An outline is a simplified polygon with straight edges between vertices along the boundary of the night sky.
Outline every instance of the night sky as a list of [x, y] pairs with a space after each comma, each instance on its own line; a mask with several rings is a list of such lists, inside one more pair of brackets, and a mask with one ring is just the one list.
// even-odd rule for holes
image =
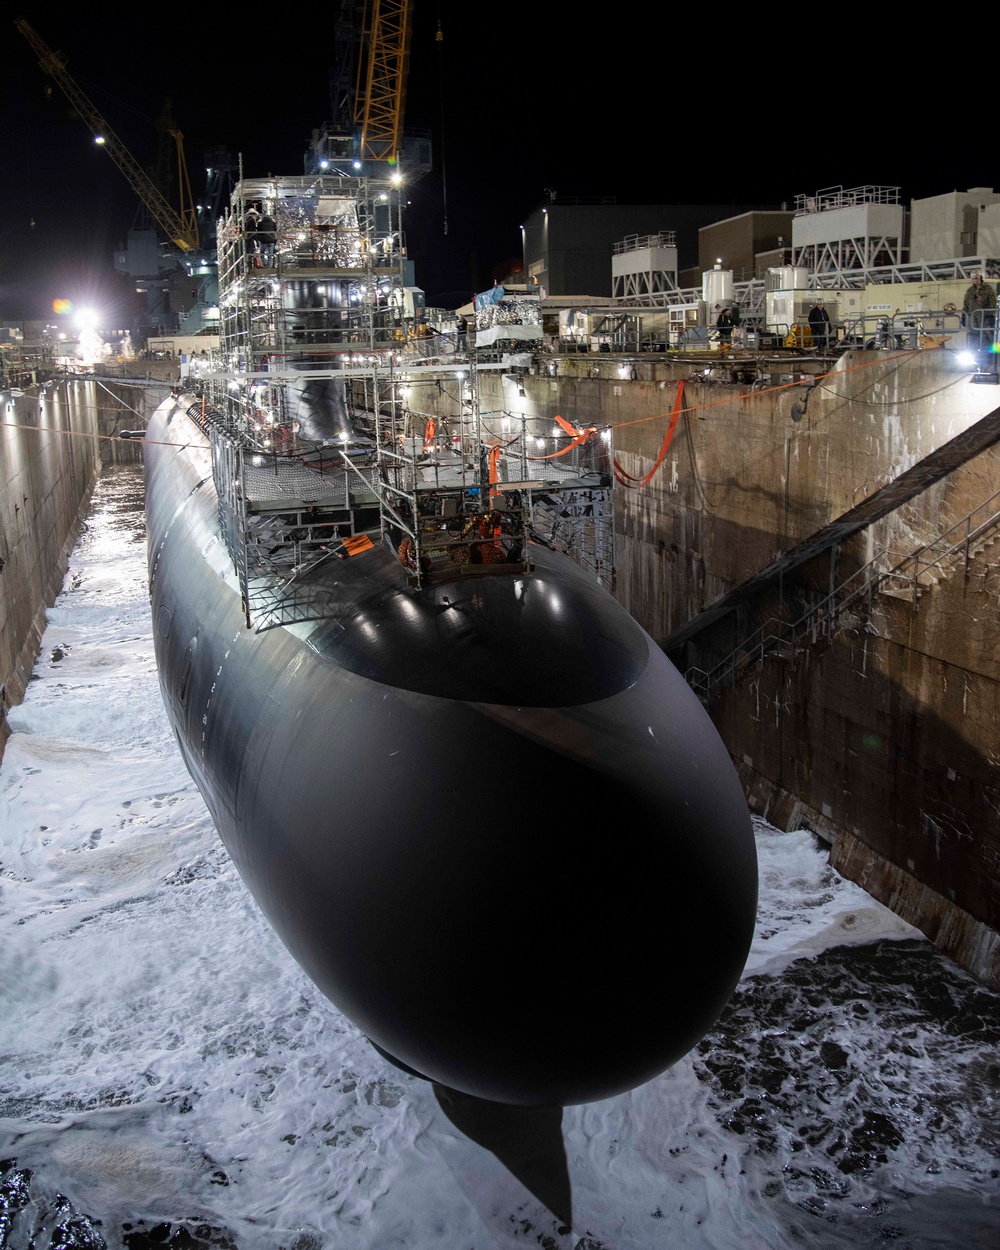
[[[937, 141], [925, 126], [883, 116], [871, 95], [844, 82], [835, 90], [817, 72], [796, 72], [796, 57], [754, 20], [726, 13], [718, 49], [691, 41], [662, 6], [596, 21], [565, 5], [477, 6], [446, 0], [416, 0], [405, 122], [434, 131], [436, 169], [413, 188], [406, 224], [409, 247], [429, 303], [455, 305], [491, 281], [491, 271], [520, 250], [519, 224], [550, 187], [563, 196], [615, 195], [620, 203], [774, 203], [836, 184], [899, 184], [907, 198], [991, 183], [990, 166], [971, 128]], [[263, 14], [246, 5], [187, 10], [115, 5], [59, 9], [0, 6], [4, 43], [0, 264], [0, 318], [46, 315], [57, 295], [113, 309], [121, 286], [111, 268], [111, 253], [137, 218], [137, 198], [12, 25], [23, 15], [49, 45], [66, 54], [70, 71], [142, 164], [153, 161], [156, 150], [155, 120], [167, 98], [183, 131], [196, 199], [203, 188], [204, 150], [220, 144], [242, 154], [246, 174], [300, 174], [311, 130], [327, 119], [333, 24], [328, 6], [297, 6], [292, 21], [274, 4]], [[449, 231], [443, 234], [441, 154], [445, 157]], [[445, 35], [443, 47], [434, 40], [439, 18]]]

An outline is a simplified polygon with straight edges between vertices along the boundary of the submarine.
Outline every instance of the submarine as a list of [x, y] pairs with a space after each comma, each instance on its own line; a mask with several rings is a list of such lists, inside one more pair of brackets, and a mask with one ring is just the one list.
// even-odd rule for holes
[[256, 632], [246, 627], [239, 585], [221, 534], [210, 452], [182, 397], [166, 401], [151, 417], [145, 450], [148, 536], [155, 649], [164, 702], [184, 756], [229, 853], [262, 911], [313, 983], [384, 1052], [426, 1078], [484, 1099], [527, 1106], [580, 1103], [605, 1098], [647, 1081], [682, 1057], [713, 1025], [742, 973], [756, 912], [756, 859], [748, 811], [734, 768], [705, 710], [660, 649], [617, 602], [566, 556], [537, 547], [531, 576], [483, 575], [413, 590], [401, 561], [384, 544], [321, 568], [338, 606], [329, 618]]
[[[359, 243], [355, 198], [371, 189], [346, 179], [303, 178], [242, 183], [219, 232], [222, 350], [201, 391], [177, 389], [150, 417], [144, 449], [149, 577], [155, 651], [164, 703], [183, 755], [229, 854], [260, 909], [308, 977], [389, 1062], [474, 1098], [521, 1106], [567, 1105], [605, 1099], [647, 1082], [686, 1054], [715, 1023], [742, 973], [756, 920], [757, 865], [749, 812], [732, 762], [706, 711], [663, 652], [595, 577], [530, 525], [531, 482], [501, 479], [514, 440], [484, 439], [488, 419], [458, 396], [456, 433], [435, 460], [430, 431], [398, 397], [408, 369], [389, 337], [393, 304], [379, 292], [396, 254]], [[315, 527], [318, 495], [340, 473], [379, 495], [380, 505], [350, 539], [339, 524]], [[250, 508], [256, 472], [273, 496], [285, 471], [299, 495], [285, 529]], [[272, 255], [250, 254], [241, 214], [255, 202], [277, 223]], [[351, 465], [354, 416], [367, 409], [376, 442], [363, 480]], [[363, 332], [382, 354], [361, 355], [349, 345]], [[354, 321], [357, 293], [373, 292], [364, 322]], [[295, 568], [267, 566], [283, 541]], [[495, 309], [501, 337], [514, 337], [508, 309]], [[454, 355], [431, 378], [456, 378]], [[248, 550], [264, 553], [251, 579]], [[431, 541], [443, 543], [429, 572]], [[400, 237], [387, 214], [385, 238]]]

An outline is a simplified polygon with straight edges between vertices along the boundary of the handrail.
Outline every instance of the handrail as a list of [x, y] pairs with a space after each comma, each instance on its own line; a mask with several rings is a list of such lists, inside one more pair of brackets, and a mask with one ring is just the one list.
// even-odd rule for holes
[[905, 312], [897, 308], [891, 313], [887, 310], [859, 314], [844, 323], [841, 342], [898, 350], [919, 345], [921, 338], [933, 339], [943, 335], [949, 337], [962, 333], [962, 314], [960, 310], [951, 308]]
[[900, 186], [869, 184], [862, 186], [846, 189], [839, 185], [823, 188], [811, 195], [798, 193], [795, 198], [795, 211], [797, 215], [825, 211], [832, 209], [870, 204], [887, 204], [898, 205], [900, 201]]
[[[882, 585], [895, 580], [903, 580], [912, 587], [912, 601], [915, 607], [919, 595], [920, 577], [960, 550], [964, 550], [964, 567], [967, 575], [971, 546], [1000, 523], [1000, 507], [994, 507], [1000, 499], [999, 490], [928, 543], [907, 554], [890, 568], [876, 569], [885, 559], [898, 554], [885, 547], [837, 587], [792, 623], [784, 623], [772, 617], [739, 644], [721, 661], [708, 671], [693, 666], [685, 672], [686, 681], [705, 703], [709, 703], [721, 686], [735, 680], [740, 673], [783, 644], [794, 646], [808, 634], [812, 643], [828, 632], [828, 626], [839, 618], [865, 594], [870, 599]], [[937, 550], [941, 542], [964, 528], [964, 536], [937, 553], [933, 559], [924, 561], [923, 557]], [[973, 526], [972, 521], [976, 515], [992, 508], [990, 514]], [[912, 565], [912, 573], [906, 571], [907, 565]], [[845, 598], [843, 592], [853, 585]]]
[[640, 235], [636, 233], [626, 235], [624, 239], [613, 244], [613, 254], [620, 255], [638, 250], [676, 246], [676, 232], [672, 230], [665, 230], [654, 234]]
[[[1000, 506], [995, 506], [1000, 498], [999, 490], [934, 540], [906, 556], [898, 565], [884, 574], [882, 581], [898, 578], [912, 584], [913, 600], [915, 605], [919, 592], [921, 574], [926, 574], [959, 551], [963, 550], [965, 570], [967, 574], [971, 545], [1000, 522]], [[931, 559], [923, 559], [937, 550], [941, 542], [947, 540], [953, 534], [964, 529], [964, 536], [948, 545]], [[973, 517], [992, 508], [989, 514], [973, 525]], [[905, 571], [906, 565], [912, 563], [913, 573]]]
[[[772, 650], [786, 640], [792, 641], [812, 625], [815, 639], [827, 615], [839, 614], [865, 592], [872, 581], [871, 576], [872, 569], [890, 553], [884, 547], [870, 560], [798, 619], [790, 624], [771, 618], [735, 647], [732, 652], [709, 671], [692, 667], [684, 674], [692, 687], [707, 703], [727, 677], [734, 679], [743, 669], [760, 660]], [[859, 583], [844, 600], [829, 610], [839, 595], [855, 582]], [[814, 623], [813, 618], [822, 618]]]

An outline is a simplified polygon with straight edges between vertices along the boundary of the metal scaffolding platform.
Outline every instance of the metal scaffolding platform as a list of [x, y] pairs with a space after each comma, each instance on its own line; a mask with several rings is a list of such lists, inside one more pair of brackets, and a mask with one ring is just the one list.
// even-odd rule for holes
[[[201, 419], [211, 442], [222, 529], [240, 581], [248, 627], [260, 629], [325, 615], [330, 606], [314, 570], [331, 557], [352, 558], [380, 541], [395, 551], [413, 587], [464, 575], [530, 574], [532, 541], [567, 552], [608, 585], [613, 581], [612, 447], [610, 429], [559, 427], [522, 413], [483, 411], [479, 375], [499, 368], [495, 345], [429, 357], [409, 291], [398, 179], [337, 175], [241, 180], [219, 228], [220, 284], [220, 351], [196, 362], [191, 378], [202, 394]], [[516, 291], [501, 297], [488, 292], [477, 315], [496, 327], [501, 345], [540, 335], [537, 297]], [[418, 394], [434, 395], [434, 403], [420, 404]]]
[[321, 460], [305, 460], [274, 455], [264, 456], [259, 453], [251, 457], [251, 464], [244, 463], [243, 484], [247, 513], [259, 515], [277, 511], [358, 507], [369, 506], [377, 501], [377, 495], [372, 482], [373, 470], [369, 469], [356, 475], [344, 468], [341, 454]]

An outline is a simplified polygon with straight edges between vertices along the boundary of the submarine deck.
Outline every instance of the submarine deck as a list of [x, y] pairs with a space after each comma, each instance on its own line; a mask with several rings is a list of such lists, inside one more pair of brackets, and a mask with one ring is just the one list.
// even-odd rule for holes
[[[376, 471], [375, 465], [361, 467], [356, 470], [334, 465], [332, 460], [312, 466], [297, 459], [274, 457], [257, 464], [245, 461], [243, 471], [246, 511], [257, 515], [303, 509], [339, 509], [377, 504], [377, 496], [372, 482]], [[575, 466], [564, 467], [548, 464], [537, 477], [514, 482], [504, 478], [505, 484], [523, 489], [599, 489], [607, 484], [600, 473], [583, 473]], [[416, 493], [445, 489], [461, 490], [469, 485], [469, 473], [464, 480], [460, 463], [450, 466], [432, 465], [422, 466], [417, 464], [419, 480], [413, 485]]]

